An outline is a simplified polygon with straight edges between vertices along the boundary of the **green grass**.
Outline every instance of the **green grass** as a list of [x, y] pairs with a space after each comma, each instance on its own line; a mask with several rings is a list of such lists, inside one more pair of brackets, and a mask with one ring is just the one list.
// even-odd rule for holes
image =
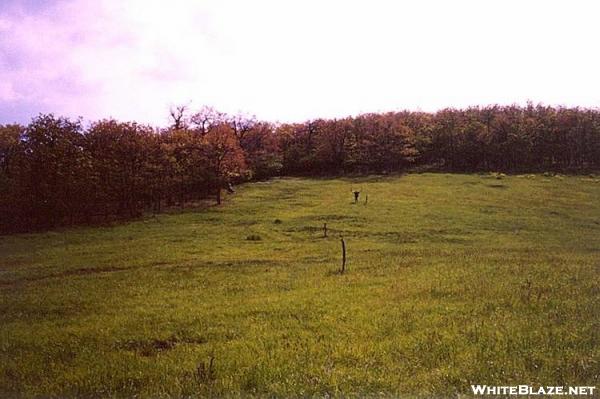
[[[441, 395], [470, 394], [470, 384], [596, 385], [600, 378], [600, 179], [591, 177], [570, 177], [413, 174], [402, 176], [349, 179], [284, 179], [244, 185], [220, 207], [161, 216], [114, 227], [72, 229], [48, 233], [0, 237], [0, 396], [103, 396], [274, 395], [278, 396], [335, 395]], [[339, 274], [342, 234], [348, 246], [347, 273]], [[361, 187], [369, 205], [352, 203], [351, 187]], [[322, 238], [321, 226], [327, 222], [330, 236]]]

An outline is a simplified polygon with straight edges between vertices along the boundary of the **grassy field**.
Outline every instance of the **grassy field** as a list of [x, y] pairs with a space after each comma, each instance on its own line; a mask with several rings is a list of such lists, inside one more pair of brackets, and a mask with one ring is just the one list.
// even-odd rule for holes
[[[597, 385], [600, 380], [600, 178], [572, 177], [411, 174], [398, 176], [351, 179], [282, 179], [244, 185], [220, 207], [162, 215], [115, 227], [81, 228], [49, 233], [0, 237], [0, 395], [120, 396], [213, 395], [425, 395], [448, 396], [471, 393], [470, 384]], [[342, 233], [348, 246], [347, 272], [339, 275]], [[351, 187], [362, 188], [361, 204], [352, 204]], [[330, 236], [322, 238], [321, 226], [327, 222]]]

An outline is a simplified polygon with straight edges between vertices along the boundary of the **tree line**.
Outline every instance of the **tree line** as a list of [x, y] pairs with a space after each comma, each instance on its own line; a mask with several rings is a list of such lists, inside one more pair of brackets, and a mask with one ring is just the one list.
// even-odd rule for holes
[[362, 115], [340, 119], [319, 119], [293, 124], [274, 124], [243, 115], [227, 115], [207, 106], [192, 114], [185, 106], [171, 109], [171, 125], [163, 129], [132, 122], [101, 120], [84, 127], [83, 122], [49, 114], [36, 117], [26, 126], [16, 124], [0, 125], [0, 232], [27, 231], [76, 224], [90, 224], [109, 220], [134, 218], [146, 211], [160, 212], [166, 207], [183, 206], [187, 203], [212, 196], [220, 204], [222, 191], [239, 182], [282, 175], [304, 175], [390, 173], [416, 168], [461, 172], [499, 171], [510, 172], [560, 171], [574, 173], [600, 170], [600, 111], [596, 109], [556, 107], [529, 104], [525, 106], [493, 106], [443, 110], [433, 113], [407, 111]]

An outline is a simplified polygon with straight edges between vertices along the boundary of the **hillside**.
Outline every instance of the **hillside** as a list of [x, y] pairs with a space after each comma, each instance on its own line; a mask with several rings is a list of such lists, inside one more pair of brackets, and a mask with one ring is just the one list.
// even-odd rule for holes
[[[254, 394], [259, 395], [470, 394], [470, 384], [595, 385], [600, 373], [600, 179], [586, 176], [412, 174], [351, 179], [280, 179], [243, 185], [221, 205], [202, 210], [168, 213], [113, 227], [84, 228], [0, 237], [0, 395], [110, 395], [129, 396]], [[348, 247], [347, 272], [339, 275], [342, 234]], [[351, 190], [361, 189], [360, 203], [354, 205]], [[322, 225], [327, 222], [328, 238], [323, 238]]]

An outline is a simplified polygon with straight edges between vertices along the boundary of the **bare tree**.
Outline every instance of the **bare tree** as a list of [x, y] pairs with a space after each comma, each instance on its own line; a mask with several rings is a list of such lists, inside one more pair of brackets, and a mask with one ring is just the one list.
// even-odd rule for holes
[[241, 112], [237, 114], [228, 118], [231, 126], [235, 134], [241, 142], [246, 134], [258, 123], [255, 116], [249, 116], [244, 114]]
[[185, 116], [187, 109], [188, 111], [188, 106], [184, 105], [178, 105], [180, 106], [171, 107], [169, 113], [172, 120], [172, 125], [171, 125], [174, 130], [179, 130], [187, 128], [187, 119]]
[[226, 114], [216, 110], [215, 108], [207, 106], [203, 106], [200, 110], [191, 116], [190, 121], [194, 126], [203, 136], [207, 134], [211, 129], [227, 121], [227, 116]]

